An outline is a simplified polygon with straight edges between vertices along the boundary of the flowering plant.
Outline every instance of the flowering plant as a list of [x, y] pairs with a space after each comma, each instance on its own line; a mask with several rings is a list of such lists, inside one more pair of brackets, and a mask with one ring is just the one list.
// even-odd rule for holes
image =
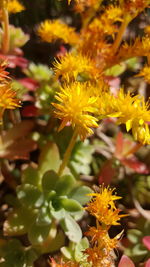
[[2, 197], [0, 202], [1, 224], [0, 249], [0, 266], [7, 267], [36, 267], [40, 266], [65, 267], [78, 267], [149, 266], [150, 260], [149, 190], [150, 186], [149, 168], [150, 122], [149, 91], [150, 75], [150, 51], [149, 0], [92, 0], [34, 1], [32, 4], [25, 0], [0, 0], [0, 169], [0, 181]]

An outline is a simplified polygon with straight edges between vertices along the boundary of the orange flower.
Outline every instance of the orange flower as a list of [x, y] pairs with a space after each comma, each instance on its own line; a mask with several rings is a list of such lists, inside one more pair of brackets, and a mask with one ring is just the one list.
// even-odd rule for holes
[[75, 44], [76, 44], [78, 40], [78, 36], [75, 32], [75, 29], [71, 27], [70, 27], [61, 21], [60, 20], [56, 20], [50, 21], [51, 20], [46, 20], [40, 24], [37, 30], [38, 35], [40, 36], [43, 41], [50, 42], [50, 43], [56, 41], [57, 39], [61, 39], [64, 43]]
[[92, 198], [90, 202], [88, 203], [86, 208], [85, 209], [91, 214], [96, 217], [97, 220], [101, 223], [109, 227], [109, 226], [114, 225], [118, 225], [121, 223], [117, 222], [123, 217], [127, 215], [120, 215], [120, 210], [115, 207], [115, 205], [114, 201], [121, 198], [121, 197], [114, 195], [113, 194], [114, 189], [110, 189], [109, 187], [105, 188], [103, 186], [101, 187], [100, 188], [100, 192], [98, 193], [94, 193], [88, 194], [93, 197]]
[[9, 83], [5, 83], [7, 84], [1, 84], [0, 87], [0, 121], [2, 121], [2, 117], [5, 110], [6, 109], [16, 109], [14, 108], [20, 107], [20, 100], [16, 98], [16, 92], [11, 88], [11, 84]]

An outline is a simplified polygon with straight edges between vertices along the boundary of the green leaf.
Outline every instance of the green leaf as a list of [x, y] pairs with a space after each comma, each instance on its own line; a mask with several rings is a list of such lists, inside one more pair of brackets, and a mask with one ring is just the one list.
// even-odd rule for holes
[[39, 186], [41, 181], [38, 171], [38, 170], [30, 166], [24, 170], [22, 176], [22, 183], [26, 184], [30, 184], [35, 186]]
[[51, 190], [55, 189], [55, 186], [59, 178], [59, 177], [55, 171], [51, 170], [49, 171], [47, 171], [44, 175], [42, 181], [42, 185], [43, 191], [51, 191]]
[[126, 69], [126, 65], [123, 61], [122, 63], [115, 65], [112, 67], [106, 70], [105, 73], [107, 76], [112, 76], [116, 77], [122, 74]]
[[76, 246], [74, 252], [74, 257], [77, 262], [80, 262], [83, 258], [84, 256], [82, 252], [89, 247], [89, 243], [87, 238], [85, 237], [82, 239], [81, 240]]
[[75, 148], [74, 148], [70, 163], [69, 165], [71, 169], [74, 174], [74, 175], [78, 177], [79, 173], [89, 175], [90, 173], [90, 164], [92, 161], [92, 159], [93, 147], [90, 145], [88, 140], [87, 140], [83, 142], [78, 141], [80, 142], [76, 143]]
[[73, 218], [68, 214], [66, 214], [65, 218], [61, 221], [61, 225], [65, 233], [68, 237], [70, 241], [77, 243], [81, 240], [82, 236], [82, 232], [79, 226]]
[[135, 255], [140, 256], [145, 256], [147, 254], [147, 250], [142, 244], [138, 244], [136, 245], [135, 245], [132, 251], [134, 256], [137, 256]]
[[38, 216], [36, 220], [36, 224], [40, 226], [46, 225], [50, 225], [51, 221], [52, 221], [50, 212], [48, 207], [44, 206], [39, 210], [39, 212]]
[[67, 211], [72, 212], [77, 212], [83, 210], [82, 206], [75, 200], [74, 199], [60, 198], [60, 202], [62, 207]]
[[71, 248], [69, 247], [62, 247], [61, 250], [62, 254], [66, 257], [65, 258], [69, 259], [69, 260], [73, 258], [73, 252]]
[[[17, 209], [16, 209], [8, 215], [7, 219], [4, 223], [4, 231], [5, 235], [12, 236], [22, 235], [26, 233], [27, 232], [29, 227], [35, 220], [36, 214], [34, 210], [30, 210], [25, 207], [21, 207]], [[30, 221], [29, 219], [30, 217]]]
[[28, 235], [29, 241], [30, 241], [32, 245], [37, 245], [45, 241], [49, 234], [50, 230], [50, 225], [37, 225], [35, 222], [31, 227], [28, 233]]
[[65, 175], [61, 177], [60, 178], [57, 183], [55, 188], [55, 192], [56, 191], [58, 195], [67, 195], [72, 189], [76, 181], [74, 177], [70, 175]]
[[60, 229], [53, 240], [52, 240], [48, 246], [48, 243], [46, 247], [45, 245], [42, 251], [44, 253], [48, 253], [52, 252], [50, 253], [57, 251], [64, 245], [65, 241], [65, 236], [62, 230]]
[[28, 184], [23, 184], [25, 185], [21, 185], [17, 187], [17, 194], [19, 201], [20, 199], [21, 204], [27, 207], [33, 207], [37, 208], [41, 206], [44, 200], [43, 195], [38, 188], [32, 185]]
[[127, 236], [130, 241], [134, 244], [137, 244], [143, 235], [142, 232], [136, 229], [131, 229], [129, 230], [128, 231]]
[[57, 172], [59, 168], [60, 164], [60, 158], [58, 148], [56, 144], [51, 142], [49, 142], [44, 146], [39, 158], [39, 171], [41, 176], [43, 176], [44, 173], [50, 170], [53, 170]]
[[86, 186], [80, 186], [80, 187], [73, 189], [73, 191], [69, 194], [69, 198], [70, 197], [78, 201], [81, 205], [85, 205], [90, 199], [92, 197], [86, 195], [89, 194], [93, 192], [94, 191], [90, 188]]

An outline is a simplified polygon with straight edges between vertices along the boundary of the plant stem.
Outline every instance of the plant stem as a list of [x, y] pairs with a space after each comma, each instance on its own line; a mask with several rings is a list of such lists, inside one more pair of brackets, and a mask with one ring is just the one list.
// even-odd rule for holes
[[9, 31], [9, 17], [8, 12], [6, 8], [3, 8], [2, 10], [3, 16], [2, 14], [3, 18], [3, 29], [4, 33], [3, 31], [2, 47], [2, 52], [5, 54], [7, 54], [9, 50], [9, 44], [10, 40]]
[[71, 153], [76, 141], [78, 134], [78, 132], [76, 128], [75, 130], [68, 146], [66, 151], [64, 155], [64, 157], [59, 169], [58, 174], [60, 177], [63, 172], [68, 163]]
[[115, 55], [121, 43], [123, 36], [124, 33], [130, 21], [130, 20], [129, 16], [125, 14], [124, 19], [122, 23], [116, 38], [115, 42], [114, 42], [112, 50]]

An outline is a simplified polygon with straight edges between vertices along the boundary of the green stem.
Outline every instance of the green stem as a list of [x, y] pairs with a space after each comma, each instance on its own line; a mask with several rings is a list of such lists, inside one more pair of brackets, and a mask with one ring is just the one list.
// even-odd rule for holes
[[122, 23], [116, 38], [115, 42], [114, 42], [112, 50], [115, 55], [121, 43], [123, 36], [124, 33], [130, 21], [130, 20], [129, 16], [125, 14], [124, 19]]
[[64, 155], [64, 157], [59, 169], [58, 174], [60, 177], [63, 172], [68, 163], [71, 153], [76, 141], [78, 134], [78, 132], [76, 128], [75, 130], [68, 146], [66, 151]]
[[4, 8], [2, 9], [3, 17], [3, 29], [4, 33], [3, 31], [2, 47], [2, 52], [5, 54], [7, 54], [9, 50], [10, 37], [9, 34], [9, 17], [8, 12], [6, 8]]

